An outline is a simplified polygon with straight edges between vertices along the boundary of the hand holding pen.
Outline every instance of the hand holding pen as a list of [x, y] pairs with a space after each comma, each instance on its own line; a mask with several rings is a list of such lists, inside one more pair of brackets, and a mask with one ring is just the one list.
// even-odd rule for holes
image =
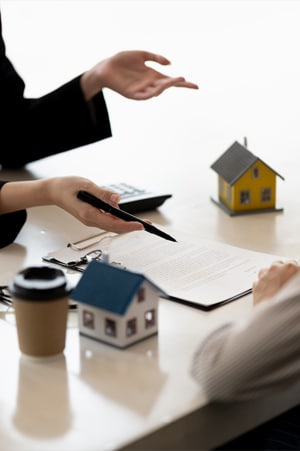
[[141, 219], [118, 208], [116, 208], [91, 194], [85, 191], [79, 191], [77, 197], [81, 200], [99, 209], [109, 213], [127, 222], [137, 222], [143, 225], [145, 230], [148, 232], [156, 235], [170, 241], [176, 242], [176, 239], [159, 229], [153, 225]]

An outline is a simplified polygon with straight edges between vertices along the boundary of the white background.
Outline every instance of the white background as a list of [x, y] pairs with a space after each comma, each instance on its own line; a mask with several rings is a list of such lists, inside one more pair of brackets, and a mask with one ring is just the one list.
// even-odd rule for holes
[[148, 149], [159, 145], [162, 159], [171, 157], [180, 162], [182, 151], [197, 155], [210, 154], [212, 163], [234, 140], [242, 141], [244, 136], [248, 137], [249, 149], [261, 156], [275, 154], [270, 163], [277, 161], [276, 152], [288, 154], [300, 145], [299, 122], [300, 96], [299, 87], [300, 3], [296, 1], [242, 1], [196, 1], [153, 1], [51, 0], [2, 0], [0, 4], [2, 13], [3, 31], [9, 56], [27, 83], [27, 96], [39, 96], [77, 75], [98, 61], [119, 50], [141, 48], [163, 54], [174, 63], [164, 71], [174, 75], [182, 75], [200, 85], [200, 91], [171, 90], [159, 98], [146, 102], [132, 102], [110, 92], [107, 96], [115, 139], [127, 140], [130, 145]]

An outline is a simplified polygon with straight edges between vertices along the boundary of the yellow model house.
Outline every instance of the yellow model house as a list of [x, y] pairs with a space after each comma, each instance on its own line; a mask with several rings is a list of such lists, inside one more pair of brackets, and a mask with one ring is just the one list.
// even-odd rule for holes
[[221, 155], [210, 167], [218, 174], [218, 200], [211, 199], [232, 216], [240, 214], [251, 213], [259, 213], [273, 211], [282, 211], [282, 208], [276, 208], [276, 178], [277, 176], [284, 180], [284, 178], [246, 148], [237, 142], [234, 142], [230, 148]]

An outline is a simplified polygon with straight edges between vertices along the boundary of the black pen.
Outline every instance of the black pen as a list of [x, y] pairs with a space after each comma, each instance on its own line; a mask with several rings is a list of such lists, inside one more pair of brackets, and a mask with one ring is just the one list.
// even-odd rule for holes
[[150, 233], [154, 234], [170, 241], [176, 242], [177, 240], [171, 236], [160, 230], [151, 224], [149, 224], [145, 221], [135, 216], [120, 209], [114, 207], [91, 194], [85, 191], [78, 191], [77, 197], [81, 200], [95, 207], [111, 214], [117, 217], [126, 221], [135, 221], [143, 224], [145, 230]]

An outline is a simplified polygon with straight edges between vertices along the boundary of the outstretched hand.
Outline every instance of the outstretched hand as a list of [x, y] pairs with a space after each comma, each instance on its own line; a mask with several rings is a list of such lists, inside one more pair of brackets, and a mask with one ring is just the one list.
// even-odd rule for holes
[[160, 72], [148, 66], [146, 62], [154, 62], [163, 65], [169, 65], [170, 61], [163, 56], [145, 51], [134, 50], [132, 51], [122, 51], [100, 62], [82, 76], [82, 88], [84, 92], [86, 100], [90, 100], [95, 94], [105, 87], [110, 89], [130, 99], [139, 100], [145, 100], [159, 95], [165, 90], [171, 87], [181, 87], [193, 89], [198, 89], [198, 85], [192, 82], [186, 81], [184, 77], [171, 77]]

